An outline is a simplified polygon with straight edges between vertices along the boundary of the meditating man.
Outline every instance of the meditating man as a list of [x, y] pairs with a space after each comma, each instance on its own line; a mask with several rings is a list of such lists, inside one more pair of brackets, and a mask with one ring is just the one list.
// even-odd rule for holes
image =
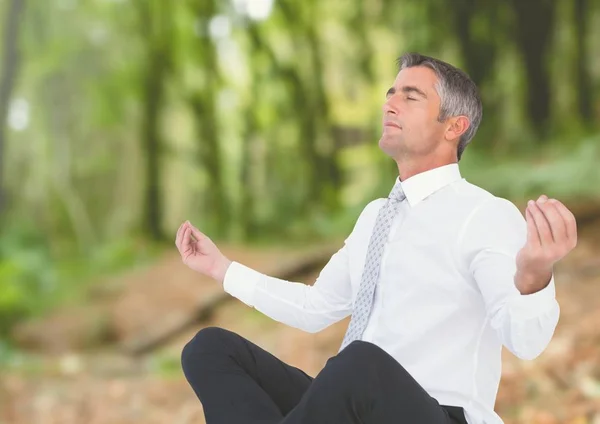
[[542, 353], [553, 336], [559, 317], [552, 266], [576, 246], [577, 232], [574, 216], [561, 202], [543, 195], [527, 204], [525, 219], [514, 204], [463, 179], [457, 162], [477, 131], [483, 112], [477, 87], [464, 72], [440, 60], [417, 54], [405, 54], [399, 59], [400, 69], [383, 106], [383, 127], [379, 147], [397, 163], [399, 174], [387, 198], [376, 199], [367, 204], [340, 250], [335, 253], [312, 286], [269, 277], [225, 257], [208, 237], [186, 220], [177, 231], [176, 244], [185, 265], [222, 283], [224, 291], [273, 319], [314, 334], [351, 314], [349, 326], [339, 349], [315, 378], [285, 363], [238, 334], [214, 326], [202, 330], [182, 349], [182, 370], [202, 404], [207, 424], [432, 424], [452, 423], [497, 424], [503, 421], [493, 410], [501, 376], [501, 349], [503, 345], [520, 358], [532, 360]]

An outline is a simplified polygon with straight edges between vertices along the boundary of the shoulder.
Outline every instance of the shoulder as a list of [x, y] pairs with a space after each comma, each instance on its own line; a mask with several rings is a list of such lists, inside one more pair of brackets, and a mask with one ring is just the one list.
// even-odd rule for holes
[[354, 223], [352, 230], [345, 240], [345, 243], [348, 243], [352, 240], [356, 239], [357, 237], [361, 238], [369, 228], [369, 226], [372, 226], [378, 214], [378, 212], [381, 207], [385, 202], [385, 198], [379, 198], [371, 201], [362, 209]]
[[381, 207], [385, 204], [386, 198], [379, 198], [371, 201], [364, 207], [358, 218], [356, 223], [357, 225], [373, 220], [375, 220]]
[[458, 184], [455, 189], [471, 218], [478, 218], [484, 220], [488, 220], [507, 219], [520, 221], [524, 219], [522, 213], [514, 203], [508, 199], [496, 195], [483, 188], [464, 180]]
[[361, 215], [364, 214], [371, 214], [375, 212], [378, 212], [381, 207], [385, 204], [386, 200], [386, 198], [379, 198], [372, 200], [365, 206]]
[[470, 187], [464, 188], [464, 193], [468, 196], [464, 199], [466, 203], [464, 211], [465, 215], [462, 230], [459, 237], [460, 242], [471, 243], [477, 241], [494, 243], [510, 241], [520, 244], [526, 236], [527, 226], [524, 216], [516, 205], [508, 199], [493, 194], [482, 188], [469, 183]]

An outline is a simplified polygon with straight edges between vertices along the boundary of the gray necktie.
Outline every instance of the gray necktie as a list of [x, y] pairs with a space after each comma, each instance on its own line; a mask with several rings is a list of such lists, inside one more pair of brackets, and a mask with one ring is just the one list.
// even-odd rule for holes
[[379, 274], [384, 247], [387, 240], [392, 222], [399, 209], [400, 203], [406, 198], [400, 183], [396, 183], [391, 191], [387, 201], [380, 210], [371, 235], [362, 276], [361, 283], [353, 309], [351, 320], [341, 346], [340, 351], [354, 340], [360, 340], [365, 329], [370, 315], [373, 303], [375, 288], [379, 279]]

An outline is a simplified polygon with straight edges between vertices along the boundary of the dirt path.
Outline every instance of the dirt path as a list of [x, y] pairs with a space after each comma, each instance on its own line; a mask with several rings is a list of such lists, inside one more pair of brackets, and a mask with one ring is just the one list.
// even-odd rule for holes
[[[307, 334], [275, 322], [235, 300], [221, 306], [209, 320], [184, 332], [153, 354], [134, 358], [114, 350], [96, 350], [87, 354], [67, 354], [56, 345], [55, 355], [46, 354], [37, 360], [26, 360], [22, 366], [3, 371], [0, 381], [0, 424], [38, 424], [200, 423], [204, 423], [201, 406], [181, 375], [178, 356], [184, 345], [200, 328], [215, 325], [238, 332], [290, 364], [301, 368], [311, 375], [316, 375], [329, 357], [335, 354], [348, 322], [347, 318], [317, 334]], [[496, 408], [507, 424], [600, 424], [600, 262], [597, 255], [600, 237], [600, 228], [598, 234], [590, 232], [588, 238], [580, 241], [576, 252], [557, 267], [557, 294], [561, 307], [561, 319], [555, 337], [544, 354], [532, 362], [521, 361], [504, 351], [503, 377]], [[198, 292], [198, 277], [187, 272], [178, 259], [166, 258], [142, 276], [127, 275], [127, 301], [114, 311], [123, 335], [135, 330], [148, 321], [144, 314], [162, 315], [161, 305], [176, 301], [188, 306], [194, 303], [184, 296], [169, 298], [156, 287], [164, 286], [164, 279], [186, 286], [184, 293]], [[305, 276], [303, 282], [313, 282], [317, 274]], [[238, 252], [238, 260], [244, 261], [242, 252]], [[246, 264], [258, 260], [248, 257]]]

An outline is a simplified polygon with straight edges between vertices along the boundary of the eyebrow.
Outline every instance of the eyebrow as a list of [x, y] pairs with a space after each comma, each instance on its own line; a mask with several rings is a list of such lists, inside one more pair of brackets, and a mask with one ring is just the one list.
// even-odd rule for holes
[[[401, 90], [403, 92], [407, 94], [411, 93], [415, 93], [426, 99], [427, 99], [427, 95], [421, 90], [415, 86], [403, 86]], [[387, 91], [386, 96], [392, 95], [396, 93], [396, 88], [392, 87]]]

